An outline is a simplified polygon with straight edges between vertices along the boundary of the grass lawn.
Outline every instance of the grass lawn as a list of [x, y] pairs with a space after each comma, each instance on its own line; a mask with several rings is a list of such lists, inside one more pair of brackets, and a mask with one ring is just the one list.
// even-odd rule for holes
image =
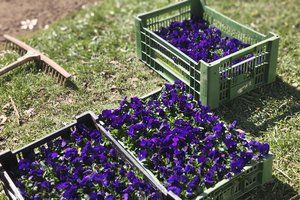
[[[105, 108], [113, 108], [123, 96], [144, 95], [165, 83], [163, 79], [139, 62], [135, 55], [135, 41], [133, 16], [141, 12], [148, 11], [171, 3], [166, 0], [151, 1], [127, 0], [112, 0], [110, 1], [100, 1], [97, 5], [86, 8], [52, 25], [48, 29], [37, 32], [30, 36], [26, 41], [48, 55], [74, 76], [74, 82], [78, 88], [69, 88], [56, 84], [53, 78], [38, 71], [31, 65], [17, 69], [0, 78], [0, 114], [8, 117], [4, 126], [0, 126], [0, 149], [15, 149], [35, 140], [40, 137], [60, 128], [65, 124], [71, 122], [76, 115], [88, 110], [98, 113]], [[300, 50], [300, 18], [298, 13], [300, 9], [299, 3], [295, 0], [275, 0], [271, 2], [266, 0], [244, 1], [240, 0], [236, 1], [208, 0], [208, 4], [236, 20], [264, 33], [271, 31], [281, 35], [279, 55], [278, 76], [276, 82], [238, 98], [229, 104], [223, 106], [216, 111], [227, 123], [235, 119], [239, 121], [238, 127], [247, 131], [249, 136], [261, 141], [266, 141], [270, 143], [272, 152], [276, 155], [274, 163], [274, 182], [256, 190], [243, 199], [299, 199], [300, 187], [300, 72], [299, 64]], [[17, 55], [9, 51], [0, 50], [0, 68], [15, 59]], [[11, 96], [19, 111], [22, 125], [18, 124], [10, 103]]]

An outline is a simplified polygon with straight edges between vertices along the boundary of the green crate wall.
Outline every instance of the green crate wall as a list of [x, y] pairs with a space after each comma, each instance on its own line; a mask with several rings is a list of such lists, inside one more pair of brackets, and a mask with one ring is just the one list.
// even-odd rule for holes
[[274, 156], [270, 154], [270, 155], [263, 160], [258, 163], [254, 164], [251, 166], [246, 166], [241, 174], [235, 176], [231, 179], [225, 179], [218, 183], [212, 188], [206, 190], [198, 197], [195, 199], [204, 200], [231, 200], [240, 198], [255, 188], [264, 184], [272, 180], [272, 164]]
[[[221, 104], [231, 100], [262, 85], [275, 81], [277, 62], [279, 41], [279, 37], [272, 33], [265, 35], [257, 32], [229, 18], [207, 6], [206, 4], [199, 0], [186, 0], [161, 9], [139, 15], [135, 18], [137, 51], [139, 59], [170, 82], [180, 78], [188, 87], [188, 92], [194, 95], [197, 100], [201, 100], [203, 104], [208, 105], [212, 108], [216, 108]], [[168, 26], [171, 22], [180, 21], [191, 18], [191, 16], [197, 16], [206, 20], [212, 25], [220, 29], [224, 35], [236, 38], [251, 45], [248, 47], [210, 63], [202, 61], [196, 62], [183, 53], [175, 47], [154, 33], [162, 27]], [[238, 63], [231, 63], [237, 59], [241, 58], [251, 54], [251, 57]]]

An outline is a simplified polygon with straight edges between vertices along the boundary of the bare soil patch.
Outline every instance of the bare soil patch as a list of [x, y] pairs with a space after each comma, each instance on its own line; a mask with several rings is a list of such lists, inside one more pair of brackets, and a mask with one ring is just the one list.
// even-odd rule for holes
[[[34, 30], [43, 28], [58, 19], [75, 10], [79, 9], [84, 5], [93, 3], [98, 0], [0, 0], [0, 41], [4, 41], [3, 40], [2, 34], [9, 34], [15, 36], [27, 34]], [[27, 29], [25, 30], [21, 29], [21, 22], [21, 21], [28, 20], [37, 19], [37, 23], [32, 30]]]

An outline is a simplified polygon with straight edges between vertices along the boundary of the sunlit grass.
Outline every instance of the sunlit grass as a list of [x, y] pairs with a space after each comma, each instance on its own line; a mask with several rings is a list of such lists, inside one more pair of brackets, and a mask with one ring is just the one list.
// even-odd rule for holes
[[[170, 2], [166, 0], [151, 1], [127, 0], [100, 1], [97, 5], [82, 10], [52, 25], [46, 30], [39, 31], [27, 39], [28, 43], [49, 55], [54, 60], [61, 65], [69, 72], [74, 75], [73, 81], [79, 89], [74, 89], [58, 85], [53, 78], [34, 69], [32, 65], [15, 70], [0, 78], [0, 115], [6, 115], [8, 119], [2, 131], [0, 126], [0, 149], [15, 149], [35, 140], [42, 136], [60, 128], [65, 124], [73, 120], [76, 115], [88, 110], [98, 113], [105, 108], [113, 108], [123, 96], [143, 95], [162, 85], [164, 80], [137, 60], [135, 53], [135, 39], [133, 18], [136, 14], [158, 8]], [[233, 1], [209, 0], [208, 4], [236, 20], [264, 33], [272, 31], [281, 36], [278, 71], [279, 79], [273, 84], [256, 90], [235, 100], [217, 110], [223, 119], [228, 122], [238, 118], [239, 128], [245, 129], [250, 137], [269, 142], [272, 151], [276, 156], [274, 163], [274, 174], [275, 182], [254, 192], [246, 198], [255, 199], [288, 199], [296, 196], [300, 189], [300, 158], [299, 154], [300, 140], [300, 95], [299, 44], [300, 32], [299, 5], [296, 0], [281, 1], [277, 0], [272, 2], [264, 0], [248, 1]], [[16, 55], [9, 52], [0, 51], [0, 68], [15, 59]], [[10, 95], [14, 101], [21, 115], [22, 125], [18, 125], [10, 106], [5, 107], [10, 101]]]

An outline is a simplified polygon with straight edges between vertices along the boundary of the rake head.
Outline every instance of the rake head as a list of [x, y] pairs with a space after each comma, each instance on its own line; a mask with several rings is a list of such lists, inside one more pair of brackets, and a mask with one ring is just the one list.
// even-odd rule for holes
[[19, 40], [15, 38], [8, 35], [4, 35], [6, 42], [5, 48], [7, 49], [11, 49], [17, 52], [21, 57], [17, 59], [18, 60], [0, 69], [0, 76], [17, 67], [22, 65], [26, 63], [33, 62], [35, 63], [37, 67], [41, 68], [43, 70], [48, 74], [56, 78], [57, 82], [64, 85], [71, 78], [71, 74], [70, 74], [59, 65], [49, 58], [30, 46]]

